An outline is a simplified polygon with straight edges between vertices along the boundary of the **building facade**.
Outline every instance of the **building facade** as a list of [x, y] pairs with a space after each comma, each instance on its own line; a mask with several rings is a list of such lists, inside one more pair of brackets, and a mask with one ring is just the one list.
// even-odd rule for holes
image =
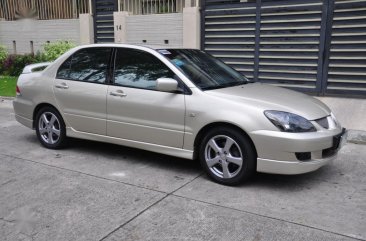
[[[277, 85], [319, 95], [333, 95], [359, 97], [366, 97], [366, 0], [219, 0], [71, 0], [0, 0], [0, 44], [5, 44], [11, 52], [23, 53], [37, 51], [46, 41], [67, 40], [80, 44], [112, 42], [136, 44], [162, 48], [182, 47], [189, 48], [200, 48], [214, 55], [255, 81]], [[37, 20], [21, 19], [22, 15], [35, 18]]]

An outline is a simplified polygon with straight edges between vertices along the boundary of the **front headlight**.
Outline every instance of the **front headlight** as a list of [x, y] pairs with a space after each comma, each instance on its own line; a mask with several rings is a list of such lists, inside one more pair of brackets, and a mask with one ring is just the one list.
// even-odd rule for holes
[[295, 133], [302, 132], [314, 132], [317, 130], [316, 129], [311, 122], [306, 119], [305, 118], [295, 114], [281, 111], [267, 110], [268, 111], [264, 111], [265, 116], [277, 127], [282, 131], [287, 132], [291, 132]]
[[333, 113], [331, 113], [331, 119], [332, 119], [334, 123], [334, 127], [340, 126], [340, 124]]

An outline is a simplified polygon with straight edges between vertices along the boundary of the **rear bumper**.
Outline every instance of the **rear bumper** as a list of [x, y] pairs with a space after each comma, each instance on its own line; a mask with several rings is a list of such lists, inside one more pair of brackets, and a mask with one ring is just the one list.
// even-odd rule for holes
[[[327, 164], [336, 158], [338, 152], [345, 143], [347, 139], [347, 132], [339, 127], [340, 128], [330, 131], [310, 133], [288, 133], [278, 132], [278, 134], [270, 133], [270, 135], [263, 135], [263, 132], [258, 136], [254, 135], [254, 144], [256, 140], [263, 144], [265, 148], [263, 150], [263, 146], [257, 150], [258, 155], [257, 164], [257, 171], [267, 173], [292, 175], [293, 174], [300, 174], [314, 171]], [[308, 153], [310, 158], [305, 160], [300, 160], [297, 158], [296, 153]]]
[[16, 97], [13, 101], [13, 107], [15, 115], [15, 119], [20, 123], [30, 128], [33, 128], [33, 104], [32, 102], [21, 97]]
[[33, 129], [33, 120], [23, 117], [19, 115], [15, 114], [15, 119], [20, 123], [29, 128]]

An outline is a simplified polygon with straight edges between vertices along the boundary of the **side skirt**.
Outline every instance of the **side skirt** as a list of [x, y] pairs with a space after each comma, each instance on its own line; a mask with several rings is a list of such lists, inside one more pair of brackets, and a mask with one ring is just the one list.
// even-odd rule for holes
[[82, 139], [91, 140], [109, 143], [130, 147], [135, 148], [141, 149], [154, 152], [168, 155], [182, 158], [187, 159], [193, 159], [193, 151], [189, 150], [171, 147], [164, 146], [156, 144], [142, 142], [113, 137], [102, 135], [96, 134], [77, 131], [70, 127], [67, 127], [66, 129], [67, 136]]

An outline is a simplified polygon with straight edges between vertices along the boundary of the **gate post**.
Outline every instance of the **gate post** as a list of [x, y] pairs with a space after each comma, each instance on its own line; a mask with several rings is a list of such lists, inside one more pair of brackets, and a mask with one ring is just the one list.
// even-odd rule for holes
[[200, 26], [201, 28], [200, 21], [200, 12], [199, 7], [184, 7], [183, 10], [183, 47], [186, 48], [192, 48], [199, 49], [200, 47]]
[[326, 90], [328, 73], [329, 55], [330, 51], [331, 39], [332, 26], [333, 20], [334, 0], [324, 0], [322, 8], [322, 15], [321, 28], [318, 59], [317, 76], [316, 90], [320, 95], [324, 95]]
[[253, 79], [256, 83], [258, 81], [259, 73], [259, 63], [260, 45], [260, 33], [261, 23], [260, 25], [261, 19], [261, 0], [257, 0], [256, 3], [256, 18], [255, 41], [254, 60]]
[[334, 11], [334, 1], [336, 0], [327, 0], [328, 8], [327, 7], [328, 12], [326, 22], [325, 35], [323, 61], [323, 65], [321, 84], [321, 92], [324, 96], [327, 88], [328, 80], [328, 75], [329, 61], [331, 44], [332, 32], [333, 23]]
[[81, 45], [90, 44], [94, 43], [94, 28], [93, 24], [94, 24], [93, 18], [91, 14], [81, 14], [79, 15], [80, 33], [79, 31], [80, 37], [80, 43]]
[[204, 50], [205, 46], [204, 42], [205, 40], [205, 32], [204, 34], [205, 28], [205, 1], [207, 0], [201, 0], [200, 3], [200, 35], [200, 49], [203, 50]]
[[121, 11], [123, 12], [115, 12], [113, 13], [114, 21], [114, 38], [116, 43], [126, 43], [127, 41], [127, 28], [126, 30], [127, 22], [127, 18], [129, 15], [129, 13], [125, 11]]

